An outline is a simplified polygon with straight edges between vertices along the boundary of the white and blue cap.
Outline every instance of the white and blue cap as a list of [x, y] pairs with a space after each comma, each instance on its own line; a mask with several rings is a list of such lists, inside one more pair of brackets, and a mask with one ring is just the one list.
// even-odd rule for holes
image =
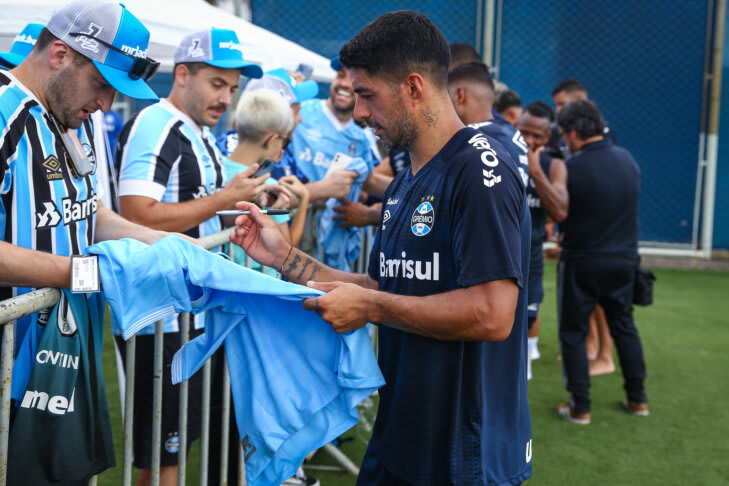
[[263, 88], [272, 90], [279, 93], [289, 104], [295, 104], [315, 97], [319, 91], [317, 83], [313, 80], [309, 80], [298, 83], [291, 77], [286, 69], [281, 68], [268, 71], [259, 79], [254, 79], [248, 82], [244, 91], [251, 91]]
[[252, 78], [261, 78], [263, 74], [261, 67], [253, 63], [244, 61], [241, 45], [235, 31], [225, 29], [213, 28], [193, 33], [186, 36], [179, 45], [174, 56], [174, 63], [203, 63], [220, 68], [231, 69], [240, 69], [242, 75]]
[[4, 63], [12, 67], [19, 65], [31, 52], [37, 40], [40, 33], [44, 27], [44, 24], [32, 23], [28, 23], [25, 27], [15, 38], [9, 52], [0, 52], [0, 62]]
[[117, 91], [132, 98], [154, 100], [160, 99], [146, 83], [158, 69], [159, 63], [147, 57], [147, 50], [149, 42], [149, 30], [122, 4], [109, 1], [87, 0], [78, 0], [63, 6], [52, 15], [46, 26], [51, 33], [75, 50], [91, 60], [102, 75]]

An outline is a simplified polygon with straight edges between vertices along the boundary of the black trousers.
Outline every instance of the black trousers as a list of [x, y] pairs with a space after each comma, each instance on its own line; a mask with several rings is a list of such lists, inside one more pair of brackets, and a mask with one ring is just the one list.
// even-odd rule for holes
[[624, 387], [630, 402], [647, 402], [644, 386], [646, 371], [641, 342], [633, 318], [632, 301], [636, 262], [634, 258], [616, 257], [587, 257], [560, 261], [558, 269], [558, 305], [559, 335], [566, 388], [570, 392], [575, 413], [582, 414], [590, 411], [590, 401], [589, 392], [590, 382], [588, 361], [585, 346], [585, 340], [589, 330], [589, 316], [598, 302], [603, 307], [612, 337], [616, 346], [624, 379]]

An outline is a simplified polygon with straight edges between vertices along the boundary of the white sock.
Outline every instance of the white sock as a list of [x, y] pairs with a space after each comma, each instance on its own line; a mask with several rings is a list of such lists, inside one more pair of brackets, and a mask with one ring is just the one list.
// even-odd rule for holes
[[532, 360], [529, 356], [527, 359], [528, 360], [527, 375], [527, 380], [531, 380], [532, 378]]
[[528, 337], [528, 351], [530, 359], [540, 359], [540, 353], [537, 346], [538, 340], [538, 336], [536, 337]]

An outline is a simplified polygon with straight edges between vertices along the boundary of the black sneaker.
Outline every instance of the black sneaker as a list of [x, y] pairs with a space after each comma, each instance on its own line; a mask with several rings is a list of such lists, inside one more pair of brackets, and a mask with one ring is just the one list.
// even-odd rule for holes
[[294, 476], [284, 481], [283, 485], [290, 486], [320, 486], [320, 483], [318, 479], [308, 475], [304, 472], [303, 468], [300, 467]]

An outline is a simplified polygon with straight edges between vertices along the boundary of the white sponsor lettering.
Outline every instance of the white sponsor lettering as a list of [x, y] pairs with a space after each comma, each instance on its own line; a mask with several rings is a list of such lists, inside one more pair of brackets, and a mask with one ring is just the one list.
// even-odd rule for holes
[[27, 390], [21, 403], [21, 408], [36, 408], [39, 410], [46, 410], [56, 415], [63, 415], [74, 411], [74, 401], [75, 389], [69, 399], [63, 396], [50, 396], [46, 393], [33, 390]]
[[93, 214], [97, 212], [97, 195], [95, 194], [84, 201], [73, 201], [69, 198], [65, 198], [62, 200], [63, 220], [65, 225], [86, 219]]
[[46, 364], [50, 363], [51, 365], [63, 368], [69, 368], [78, 369], [79, 357], [59, 352], [55, 352], [51, 350], [40, 350], [36, 356], [36, 362], [40, 364]]
[[398, 204], [399, 200], [398, 198], [392, 199], [393, 198], [388, 198], [386, 205], [394, 205]]
[[87, 50], [91, 51], [95, 53], [99, 53], [99, 43], [94, 39], [89, 38], [85, 36], [79, 36], [75, 39], [77, 43], [79, 43], [81, 48]]
[[27, 43], [25, 44], [35, 45], [37, 39], [32, 37], [31, 35], [22, 34], [18, 34], [14, 40], [14, 42]]
[[384, 253], [380, 252], [379, 256], [380, 268], [380, 277], [389, 278], [401, 278], [431, 281], [439, 281], [439, 252], [434, 252], [432, 261], [424, 262], [407, 259], [406, 251], [402, 251], [401, 259], [387, 259]]
[[241, 46], [240, 44], [233, 41], [227, 41], [225, 42], [219, 42], [219, 48], [224, 49], [235, 50], [242, 51]]
[[494, 175], [494, 170], [499, 164], [499, 160], [495, 152], [486, 138], [483, 134], [479, 133], [471, 138], [468, 143], [478, 150], [482, 150], [481, 156], [481, 160], [483, 164], [492, 169], [492, 170], [483, 169], [483, 182], [486, 187], [492, 187], [501, 181], [501, 175]]
[[147, 50], [141, 49], [138, 45], [134, 47], [128, 46], [123, 44], [120, 49], [122, 51], [135, 57], [146, 58], [147, 56]]
[[531, 439], [527, 442], [526, 447], [526, 463], [527, 463], [531, 462], [532, 456], [532, 439]]

